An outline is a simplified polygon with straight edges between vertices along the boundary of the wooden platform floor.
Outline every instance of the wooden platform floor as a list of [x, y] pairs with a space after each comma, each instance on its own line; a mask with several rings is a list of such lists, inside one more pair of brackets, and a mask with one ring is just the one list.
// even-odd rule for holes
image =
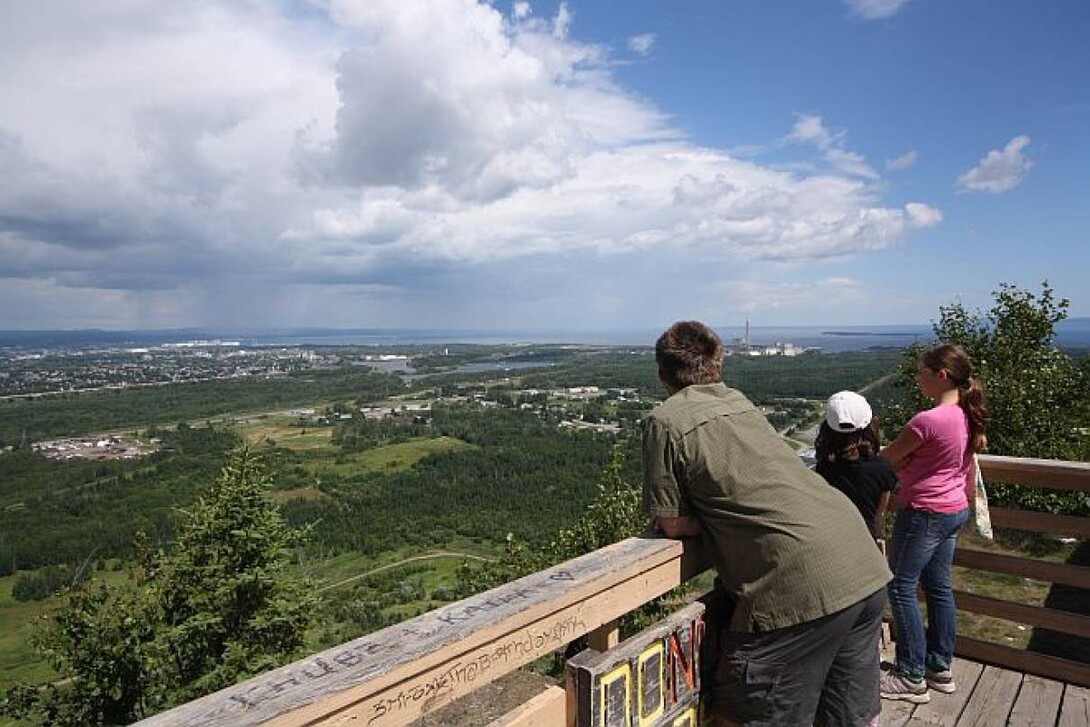
[[1090, 727], [1090, 689], [976, 663], [965, 659], [956, 659], [953, 670], [958, 691], [949, 695], [931, 691], [931, 702], [921, 705], [883, 700], [882, 725], [889, 727], [924, 725], [942, 725], [950, 727], [998, 727], [1003, 725], [1045, 727]]

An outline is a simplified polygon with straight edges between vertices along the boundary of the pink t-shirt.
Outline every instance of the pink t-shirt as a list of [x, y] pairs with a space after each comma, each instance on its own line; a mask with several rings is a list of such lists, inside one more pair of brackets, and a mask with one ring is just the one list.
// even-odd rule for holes
[[922, 440], [921, 444], [899, 468], [900, 498], [907, 508], [940, 513], [957, 512], [969, 507], [965, 489], [972, 462], [967, 416], [958, 404], [946, 404], [917, 413], [906, 426]]

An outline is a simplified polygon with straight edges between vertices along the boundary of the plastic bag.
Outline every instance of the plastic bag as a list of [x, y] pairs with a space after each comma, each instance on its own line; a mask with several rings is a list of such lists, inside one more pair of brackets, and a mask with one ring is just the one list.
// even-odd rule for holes
[[994, 536], [992, 528], [986, 490], [979, 462], [974, 454], [975, 486], [975, 494], [973, 506], [974, 524], [978, 536], [986, 540], [993, 540]]

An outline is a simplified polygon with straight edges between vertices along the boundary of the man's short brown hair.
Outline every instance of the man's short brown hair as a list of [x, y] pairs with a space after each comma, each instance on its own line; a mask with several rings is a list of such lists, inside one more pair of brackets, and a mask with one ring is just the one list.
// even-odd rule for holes
[[656, 359], [662, 378], [669, 384], [679, 389], [689, 385], [719, 383], [721, 379], [721, 364], [724, 353], [724, 347], [718, 335], [709, 327], [698, 321], [679, 321], [670, 326], [658, 339], [655, 346]]

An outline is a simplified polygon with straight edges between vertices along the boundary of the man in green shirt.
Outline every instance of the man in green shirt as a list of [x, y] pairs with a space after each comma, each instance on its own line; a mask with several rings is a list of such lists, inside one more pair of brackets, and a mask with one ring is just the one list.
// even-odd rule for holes
[[670, 395], [646, 420], [644, 443], [644, 504], [658, 531], [671, 538], [704, 537], [723, 589], [733, 607], [708, 700], [717, 725], [869, 725], [880, 716], [878, 640], [886, 586], [892, 575], [850, 500], [807, 468], [750, 401], [721, 382], [721, 363], [725, 351], [716, 333], [700, 322], [684, 321], [673, 324], [655, 343], [659, 376]]

